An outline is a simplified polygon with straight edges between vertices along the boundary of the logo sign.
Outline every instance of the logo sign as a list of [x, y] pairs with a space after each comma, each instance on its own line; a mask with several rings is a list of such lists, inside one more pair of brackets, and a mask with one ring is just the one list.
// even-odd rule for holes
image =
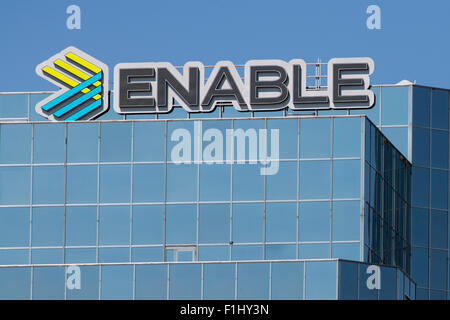
[[109, 71], [106, 65], [78, 49], [74, 47], [69, 47], [38, 65], [36, 71], [38, 75], [60, 87], [60, 91], [39, 102], [36, 106], [36, 112], [52, 121], [64, 121], [87, 120], [94, 119], [107, 111], [109, 107], [108, 100], [108, 79]]
[[[240, 112], [257, 111], [273, 111], [288, 108], [295, 110], [364, 109], [373, 107], [376, 98], [370, 88], [370, 76], [374, 70], [374, 61], [370, 58], [333, 58], [328, 63], [328, 85], [317, 90], [309, 90], [306, 85], [306, 63], [300, 59], [295, 59], [288, 62], [277, 60], [251, 60], [245, 64], [242, 77], [238, 72], [235, 65], [229, 61], [219, 61], [207, 77], [203, 63], [197, 62], [187, 62], [180, 71], [168, 62], [128, 63], [120, 63], [114, 67], [114, 110], [120, 114], [147, 114], [170, 113], [175, 105], [179, 105], [189, 113], [212, 112], [218, 106], [231, 105]], [[69, 47], [36, 67], [38, 75], [61, 87], [61, 91], [36, 104], [36, 111], [43, 116], [54, 121], [92, 120], [108, 110], [108, 69], [106, 65], [74, 47]]]

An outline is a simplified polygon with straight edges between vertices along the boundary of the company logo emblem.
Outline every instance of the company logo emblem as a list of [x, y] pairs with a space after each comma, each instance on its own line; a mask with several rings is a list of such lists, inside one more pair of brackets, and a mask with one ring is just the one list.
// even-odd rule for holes
[[108, 101], [108, 67], [104, 64], [80, 50], [74, 47], [69, 47], [43, 62], [36, 67], [36, 73], [41, 77], [53, 83], [61, 88], [60, 91], [39, 102], [36, 106], [36, 112], [52, 121], [65, 121], [88, 120], [94, 119], [107, 111], [109, 106]]

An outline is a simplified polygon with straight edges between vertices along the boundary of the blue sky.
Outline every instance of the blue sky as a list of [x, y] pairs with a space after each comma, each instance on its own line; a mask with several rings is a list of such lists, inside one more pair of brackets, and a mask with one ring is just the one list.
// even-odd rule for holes
[[[124, 62], [165, 61], [178, 65], [194, 60], [210, 65], [220, 60], [230, 60], [237, 64], [243, 64], [250, 59], [281, 59], [287, 61], [294, 58], [301, 58], [308, 62], [315, 61], [318, 57], [326, 61], [333, 57], [372, 57], [375, 62], [375, 71], [372, 77], [372, 84], [387, 84], [406, 79], [422, 84], [450, 89], [450, 18], [450, 1], [444, 0], [413, 1], [403, 0], [317, 0], [313, 1], [261, 0], [171, 0], [129, 0], [123, 1], [89, 0], [0, 1], [0, 74], [0, 91], [35, 91], [56, 89], [53, 85], [37, 76], [34, 70], [36, 65], [70, 45], [75, 46], [109, 65], [111, 71], [116, 63]], [[66, 26], [66, 8], [73, 3], [81, 7], [81, 30], [68, 30]], [[369, 30], [366, 26], [367, 15], [366, 10], [371, 3], [381, 7], [381, 30]]]

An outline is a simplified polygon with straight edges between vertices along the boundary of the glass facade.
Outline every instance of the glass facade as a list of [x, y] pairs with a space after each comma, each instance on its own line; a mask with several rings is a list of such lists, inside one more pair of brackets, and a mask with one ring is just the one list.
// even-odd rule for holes
[[[126, 298], [137, 298], [141, 293], [155, 299], [212, 298], [265, 299], [283, 297], [282, 293], [270, 293], [277, 286], [289, 288], [296, 299], [332, 298], [349, 299], [446, 298], [450, 280], [448, 258], [449, 225], [448, 214], [449, 91], [411, 85], [407, 86], [373, 86], [377, 104], [370, 110], [302, 112], [281, 111], [272, 113], [240, 112], [231, 107], [220, 107], [211, 114], [191, 115], [177, 108], [171, 114], [122, 116], [111, 110], [98, 121], [71, 123], [50, 123], [34, 113], [34, 104], [49, 94], [0, 94], [0, 265], [8, 266], [3, 270], [19, 270], [25, 287], [35, 299], [41, 294], [32, 288], [40, 283], [50, 286], [49, 273], [59, 269], [64, 283], [64, 269], [69, 263], [84, 266], [92, 292], [86, 293], [55, 289], [55, 296], [66, 298], [70, 295], [80, 298], [105, 298], [115, 290]], [[312, 259], [328, 259], [340, 275], [334, 272], [334, 295], [304, 288], [304, 283], [292, 281], [292, 287], [280, 276], [273, 273], [275, 269], [298, 270], [290, 264], [282, 268], [281, 263], [311, 264], [311, 273], [297, 281], [314, 280], [325, 266], [314, 267]], [[244, 150], [245, 163], [218, 161], [220, 157], [227, 158], [227, 148], [216, 150], [212, 161], [201, 161], [213, 139], [208, 133], [217, 133], [226, 140], [228, 130], [242, 130], [250, 142], [254, 130], [259, 145], [255, 154], [248, 144]], [[381, 275], [396, 287], [394, 291], [368, 290], [362, 281], [361, 262], [389, 268]], [[279, 170], [273, 175], [262, 175], [263, 162], [259, 157], [262, 142], [267, 152], [266, 157], [276, 155]], [[250, 275], [240, 284], [225, 288], [230, 281], [213, 276], [220, 273], [229, 274], [229, 280], [237, 274]], [[107, 278], [114, 278], [119, 272], [136, 280], [108, 284]], [[180, 141], [188, 136], [192, 153], [178, 152]], [[271, 274], [270, 291], [251, 275], [264, 277]], [[274, 129], [279, 130], [278, 154], [271, 144]], [[232, 151], [239, 157], [239, 142], [237, 137]], [[267, 141], [261, 140], [260, 130], [267, 130]], [[174, 160], [177, 156], [190, 158], [181, 164]], [[198, 277], [211, 279], [209, 283], [193, 281]], [[150, 284], [157, 286], [160, 292], [147, 291]], [[139, 274], [149, 274], [145, 280], [137, 281]], [[96, 278], [100, 274], [105, 284], [98, 285]], [[178, 289], [192, 285], [192, 292]], [[43, 268], [35, 278], [34, 268]], [[170, 282], [171, 273], [179, 282]], [[412, 280], [407, 284], [398, 275]], [[408, 288], [409, 294], [397, 293]]]

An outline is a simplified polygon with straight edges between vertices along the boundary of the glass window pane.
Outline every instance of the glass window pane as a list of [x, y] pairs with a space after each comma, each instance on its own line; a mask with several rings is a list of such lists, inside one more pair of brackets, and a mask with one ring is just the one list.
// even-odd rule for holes
[[31, 125], [13, 124], [0, 124], [0, 163], [5, 164], [10, 164], [12, 163], [17, 164], [26, 163], [30, 163], [31, 159]]
[[330, 161], [301, 161], [300, 164], [300, 199], [304, 200], [307, 199], [330, 199]]
[[267, 203], [266, 208], [266, 242], [296, 242], [297, 203]]
[[[97, 300], [99, 296], [99, 266], [80, 266], [80, 289], [69, 289], [66, 285], [66, 289], [67, 300]], [[67, 281], [70, 281], [70, 277], [74, 276], [76, 271], [66, 268], [66, 273]]]
[[52, 299], [62, 300], [64, 299], [65, 283], [65, 271], [64, 267], [34, 267], [33, 272], [33, 293], [32, 298], [36, 300], [43, 300]]
[[164, 214], [164, 206], [133, 206], [132, 221], [133, 225], [132, 244], [137, 245], [162, 244], [163, 242]]
[[121, 265], [117, 266], [101, 266], [101, 299], [108, 300], [128, 300], [132, 299], [133, 295], [133, 266], [129, 265]]
[[305, 298], [308, 300], [314, 300], [318, 299], [323, 300], [333, 300], [337, 298], [336, 295], [337, 270], [337, 266], [335, 261], [323, 261], [319, 262], [307, 262], [305, 268], [306, 266], [306, 283]]
[[244, 200], [264, 200], [264, 175], [261, 174], [261, 170], [262, 166], [259, 164], [234, 164], [233, 167], [233, 200], [239, 201]]
[[230, 206], [227, 204], [200, 204], [199, 239], [199, 243], [228, 243], [230, 239]]
[[304, 263], [290, 262], [284, 262], [282, 263], [272, 263], [272, 273], [271, 277], [272, 282], [271, 286], [272, 294], [272, 299], [277, 300], [303, 300], [303, 285], [304, 267]]
[[[227, 164], [202, 164], [199, 166], [200, 170], [200, 201], [229, 201], [230, 197], [231, 165]], [[216, 182], [220, 181], [220, 183]]]
[[163, 252], [163, 247], [135, 247], [137, 248], [132, 248], [132, 261], [135, 262], [160, 262], [164, 261]]
[[414, 206], [429, 207], [429, 195], [428, 197], [429, 191], [429, 184], [430, 186], [429, 177], [430, 173], [428, 168], [412, 167], [412, 205]]
[[431, 213], [431, 217], [430, 221], [431, 223], [430, 230], [432, 230], [431, 235], [431, 247], [436, 248], [447, 249], [448, 222], [447, 213], [446, 211], [442, 211], [432, 210]]
[[382, 130], [384, 134], [388, 139], [403, 155], [408, 156], [408, 128], [406, 127], [401, 127], [399, 128], [395, 127], [391, 128], [389, 127], [387, 128], [383, 128]]
[[66, 207], [66, 234], [65, 234], [67, 246], [83, 246], [96, 245], [97, 233], [97, 207]]
[[[377, 300], [378, 298], [378, 290], [376, 289], [369, 289], [367, 285], [367, 281], [372, 274], [373, 274], [373, 271], [369, 273], [367, 273], [367, 271], [370, 266], [365, 264], [359, 264], [359, 300]], [[383, 286], [384, 281], [385, 280], [381, 279], [381, 286]]]
[[412, 154], [413, 158], [412, 161], [417, 165], [429, 166], [430, 150], [430, 130], [422, 128], [413, 128], [412, 147]]
[[331, 244], [328, 243], [324, 244], [299, 244], [299, 259], [325, 259], [330, 258], [330, 245]]
[[298, 119], [267, 119], [268, 139], [268, 143], [271, 130], [275, 129], [279, 130], [279, 159], [297, 159], [298, 139]]
[[449, 130], [449, 96], [448, 91], [432, 89], [432, 127], [442, 129]]
[[340, 261], [339, 264], [339, 300], [358, 300], [358, 263], [352, 263]]
[[105, 247], [107, 248], [99, 248], [99, 263], [111, 263], [130, 262], [130, 249], [125, 247], [115, 248], [109, 247]]
[[448, 132], [441, 131], [435, 130], [431, 130], [431, 166], [437, 168], [448, 169], [449, 165], [449, 156], [448, 158], [449, 150], [449, 136]]
[[330, 202], [301, 202], [299, 209], [299, 237], [300, 241], [330, 241]]
[[340, 157], [361, 157], [361, 118], [357, 117], [358, 118], [334, 118], [334, 137], [333, 152], [335, 158]]
[[249, 260], [259, 260], [263, 259], [263, 247], [260, 245], [234, 245], [236, 246], [232, 246], [232, 261]]
[[0, 252], [0, 265], [21, 265], [28, 264], [30, 263], [29, 258], [29, 249], [1, 249]]
[[269, 263], [238, 263], [238, 277], [237, 299], [242, 300], [265, 300], [269, 298], [269, 279], [270, 267]]
[[332, 246], [332, 257], [335, 258], [350, 260], [356, 261], [360, 261], [360, 243], [333, 243]]
[[22, 247], [29, 246], [29, 242], [30, 238], [29, 234], [30, 222], [30, 208], [0, 208], [0, 247]]
[[412, 240], [412, 246], [423, 246], [428, 247], [428, 232], [429, 228], [428, 217], [428, 209], [412, 208], [412, 230], [411, 234]]
[[333, 198], [335, 199], [339, 198], [343, 199], [360, 198], [361, 165], [361, 160], [338, 160], [333, 162]]
[[297, 200], [297, 162], [279, 162], [279, 169], [277, 173], [273, 175], [267, 175], [266, 190], [266, 198], [269, 200]]
[[31, 268], [0, 268], [0, 288], [2, 288], [0, 291], [0, 300], [26, 300], [30, 299]]
[[70, 264], [92, 263], [97, 263], [97, 249], [93, 248], [72, 248], [70, 249], [66, 249], [65, 252], [65, 263]]
[[439, 209], [447, 210], [448, 206], [448, 172], [441, 170], [431, 170], [431, 207]]
[[91, 165], [87, 166], [67, 166], [67, 203], [97, 203], [97, 173], [98, 169], [97, 165]]
[[201, 261], [226, 261], [230, 260], [230, 247], [228, 246], [199, 246], [198, 260]]
[[196, 201], [197, 197], [197, 173], [198, 165], [194, 164], [167, 164], [167, 201]]
[[[2, 94], [0, 97], [0, 119], [4, 118], [23, 119], [28, 117], [28, 94]], [[32, 111], [32, 113], [34, 109], [34, 105]]]
[[381, 94], [380, 96], [381, 87], [373, 86], [372, 85], [371, 89], [374, 93], [375, 97], [375, 105], [370, 109], [364, 109], [360, 110], [356, 109], [354, 110], [350, 110], [350, 114], [355, 115], [360, 114], [364, 114], [369, 118], [371, 122], [377, 126], [379, 125], [380, 114]]
[[0, 167], [0, 204], [4, 205], [17, 204], [30, 204], [30, 167]]
[[163, 300], [167, 299], [167, 265], [136, 265], [136, 279], [135, 298], [141, 300], [139, 299], [150, 300]]
[[99, 229], [99, 245], [125, 245], [130, 243], [130, 206], [100, 206]]
[[61, 246], [63, 242], [64, 214], [64, 207], [39, 207], [33, 208], [32, 215], [32, 246]]
[[130, 203], [130, 176], [131, 174], [129, 165], [100, 165], [100, 202], [105, 203]]
[[33, 203], [38, 204], [60, 204], [64, 203], [64, 166], [43, 166], [41, 167], [33, 167]]
[[50, 124], [34, 124], [34, 155], [33, 157], [34, 163], [63, 163], [65, 158], [65, 124], [58, 124], [52, 123]]
[[98, 123], [69, 123], [67, 129], [67, 161], [70, 163], [78, 163], [97, 162], [98, 158]]
[[413, 124], [418, 126], [429, 127], [430, 125], [431, 96], [431, 92], [430, 88], [428, 88], [413, 86]]
[[30, 93], [30, 112], [29, 117], [30, 121], [48, 121], [48, 119], [43, 117], [36, 112], [35, 111], [35, 107], [37, 103], [50, 96], [52, 94], [48, 94]]
[[396, 86], [392, 87], [382, 87], [382, 125], [408, 125], [408, 113], [409, 91], [409, 86], [401, 87], [403, 86]]
[[447, 286], [447, 251], [441, 250], [435, 250], [431, 250], [430, 263], [430, 287], [433, 289], [438, 289], [445, 290]]
[[196, 242], [196, 222], [197, 210], [196, 205], [167, 205], [166, 210], [166, 244], [192, 244]]
[[138, 162], [141, 161], [164, 161], [165, 130], [165, 122], [134, 122], [134, 140], [133, 144], [134, 152], [134, 161]]
[[331, 120], [328, 118], [313, 118], [309, 119], [300, 119], [300, 158], [330, 158], [331, 147], [330, 145], [331, 141]]
[[100, 160], [103, 162], [123, 162], [130, 161], [131, 157], [131, 122], [113, 122], [111, 123], [101, 123], [101, 129]]
[[333, 204], [333, 241], [354, 240], [360, 240], [361, 211], [359, 201], [334, 201]]
[[31, 259], [31, 263], [34, 264], [60, 264], [64, 262], [63, 259], [63, 250], [61, 249], [34, 249], [32, 250]]
[[232, 223], [232, 238], [235, 243], [249, 243], [262, 242], [263, 238], [263, 224], [264, 204], [233, 204]]
[[428, 287], [428, 248], [414, 248], [413, 246], [412, 251], [412, 264], [411, 262], [412, 269], [411, 273], [412, 277], [416, 282], [418, 286], [424, 287]]
[[292, 244], [274, 244], [270, 245], [266, 245], [266, 259], [271, 260], [277, 260], [296, 259], [296, 253], [297, 249], [296, 245]]
[[204, 299], [211, 300], [233, 300], [235, 297], [235, 264], [204, 264], [204, 273], [203, 277], [204, 285]]
[[381, 267], [381, 274], [382, 284], [379, 293], [379, 300], [395, 300], [396, 298], [396, 272], [395, 268]]
[[171, 264], [169, 269], [170, 275], [170, 300], [199, 300], [201, 297], [201, 265], [197, 264]]
[[134, 165], [133, 170], [133, 202], [160, 202], [164, 201], [164, 164], [145, 164], [143, 165]]

